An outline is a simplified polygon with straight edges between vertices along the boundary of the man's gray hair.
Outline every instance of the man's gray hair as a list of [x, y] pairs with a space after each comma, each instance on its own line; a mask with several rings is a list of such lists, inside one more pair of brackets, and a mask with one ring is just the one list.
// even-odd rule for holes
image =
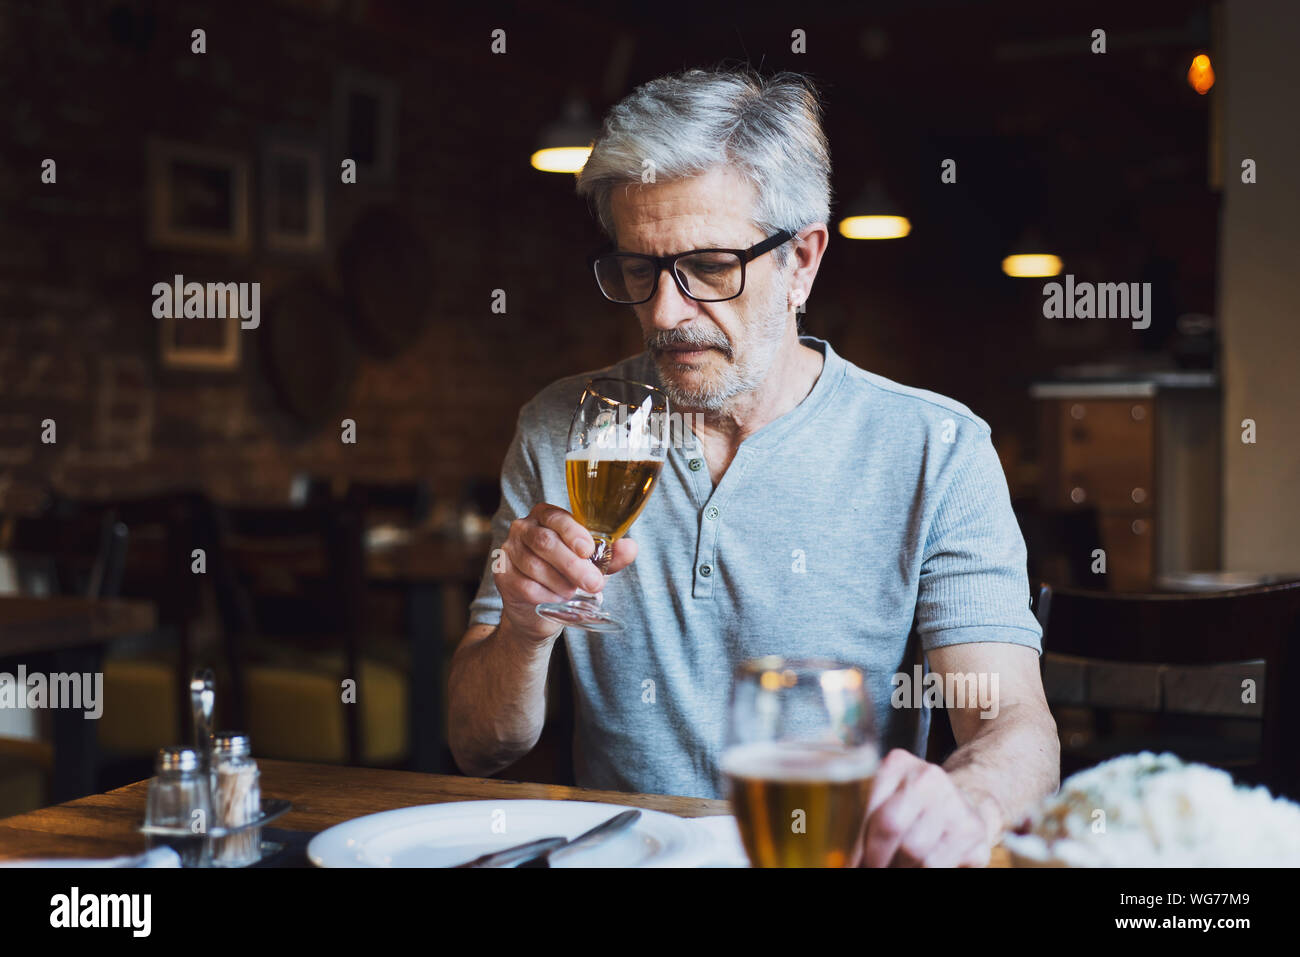
[[[656, 182], [699, 175], [721, 165], [730, 165], [754, 186], [757, 198], [752, 220], [767, 236], [781, 229], [797, 231], [813, 223], [829, 221], [831, 195], [829, 147], [821, 125], [821, 107], [815, 86], [802, 74], [783, 72], [766, 79], [750, 68], [708, 71], [696, 69], [652, 80], [638, 87], [610, 110], [577, 182], [577, 192], [594, 205], [602, 230], [616, 240], [611, 208], [613, 188], [642, 184], [645, 172], [652, 169]], [[785, 243], [772, 252], [780, 267], [785, 268], [791, 246]]]

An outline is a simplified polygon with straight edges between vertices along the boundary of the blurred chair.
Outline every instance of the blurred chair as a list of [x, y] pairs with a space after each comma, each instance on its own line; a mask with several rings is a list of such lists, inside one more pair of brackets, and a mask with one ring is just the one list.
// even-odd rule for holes
[[13, 562], [20, 593], [34, 595], [72, 595], [107, 598], [116, 596], [120, 590], [128, 532], [114, 509], [92, 509], [63, 500], [53, 503], [42, 515], [27, 517], [5, 517], [0, 520], [0, 552], [8, 555]]
[[[1112, 714], [1111, 724], [1101, 723], [1096, 737], [1079, 743], [1062, 740], [1062, 776], [1117, 755], [1143, 750], [1172, 751], [1181, 757], [1226, 769], [1244, 782], [1265, 784], [1275, 793], [1296, 796], [1300, 786], [1294, 743], [1300, 739], [1300, 707], [1286, 695], [1300, 675], [1300, 582], [1206, 594], [1120, 594], [1056, 588], [1039, 604], [1048, 607], [1043, 680], [1055, 715], [1068, 708], [1089, 708]], [[1148, 722], [1122, 720], [1133, 715], [1150, 715]]]
[[[432, 490], [427, 482], [421, 481], [375, 483], [340, 479], [334, 480], [304, 474], [295, 478], [295, 489], [290, 501], [296, 507], [325, 507], [338, 502], [360, 513], [365, 536], [362, 543], [365, 548], [382, 547], [385, 542], [398, 541], [415, 533], [430, 515], [433, 502]], [[365, 619], [367, 623], [368, 648], [376, 657], [395, 667], [409, 672], [411, 665], [410, 647], [402, 635], [406, 605], [401, 584], [393, 588], [393, 583], [368, 581], [366, 591]]]
[[[240, 663], [238, 676], [247, 710], [242, 726], [251, 734], [256, 754], [296, 760], [394, 765], [403, 761], [407, 748], [407, 684], [405, 672], [362, 649], [364, 578], [361, 511], [345, 503], [298, 508], [222, 508], [216, 511], [218, 548], [214, 575], [220, 613], [233, 655]], [[345, 682], [353, 682], [350, 694], [345, 694]]]
[[[456, 630], [447, 622], [457, 614], [454, 600], [449, 603], [444, 584], [418, 575], [387, 578], [381, 575], [368, 579], [366, 591], [367, 646], [372, 657], [399, 669], [408, 677], [410, 756], [411, 770], [438, 771], [453, 767], [445, 741], [445, 715], [447, 654], [444, 636]], [[422, 480], [381, 483], [352, 481], [348, 486], [342, 501], [360, 511], [366, 532], [366, 548], [381, 556], [387, 546], [432, 535], [434, 498], [430, 484]]]
[[[36, 596], [72, 595], [111, 599], [119, 593], [129, 534], [115, 513], [76, 509], [63, 502], [34, 517], [8, 517], [0, 520], [0, 552], [8, 558], [21, 593]], [[71, 782], [55, 780], [55, 755], [51, 741], [3, 736], [0, 740], [0, 818], [38, 808], [64, 796], [58, 790]], [[66, 656], [83, 654], [75, 650], [23, 660], [31, 670], [49, 671], [82, 670], [62, 667], [73, 662]], [[76, 757], [95, 760], [93, 740], [85, 743], [91, 753], [83, 755], [79, 744]], [[14, 673], [17, 663], [0, 659], [0, 671]], [[100, 659], [96, 648], [88, 653], [92, 664]], [[54, 715], [54, 721], [69, 721], [69, 715]]]
[[222, 672], [220, 651], [195, 648], [195, 628], [203, 613], [203, 599], [207, 576], [204, 564], [212, 559], [211, 504], [202, 493], [181, 491], [117, 502], [115, 507], [132, 532], [132, 554], [124, 572], [123, 595], [151, 600], [158, 608], [158, 631], [137, 640], [115, 644], [105, 664], [105, 700], [129, 702], [129, 706], [106, 708], [99, 735], [105, 751], [131, 770], [124, 776], [133, 779], [149, 774], [157, 748], [191, 741], [192, 732], [188, 690], [189, 677], [199, 664]]

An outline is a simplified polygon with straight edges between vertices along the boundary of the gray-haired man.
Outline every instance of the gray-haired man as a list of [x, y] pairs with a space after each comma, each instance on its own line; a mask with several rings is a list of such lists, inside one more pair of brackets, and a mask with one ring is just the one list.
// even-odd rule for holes
[[[798, 335], [798, 317], [828, 244], [830, 161], [814, 90], [790, 73], [764, 80], [749, 71], [689, 72], [644, 84], [611, 110], [578, 183], [620, 253], [663, 258], [636, 269], [596, 269], [605, 296], [633, 306], [647, 350], [599, 372], [659, 384], [677, 411], [703, 413], [696, 452], [674, 447], [631, 539], [617, 541], [605, 581], [589, 561], [593, 539], [558, 502], [567, 502], [563, 464], [568, 421], [588, 372], [554, 382], [525, 405], [503, 467], [501, 508], [494, 521], [494, 542], [507, 557], [503, 570], [485, 574], [450, 676], [450, 746], [463, 772], [484, 775], [503, 769], [534, 746], [544, 723], [547, 664], [560, 627], [535, 615], [535, 604], [601, 588], [628, 628], [616, 638], [568, 630], [576, 702], [575, 765], [580, 786], [721, 797], [720, 755], [732, 669], [741, 660], [768, 654], [834, 657], [867, 664], [885, 756], [874, 779], [862, 863], [873, 866], [984, 864], [999, 833], [1032, 801], [1055, 790], [1059, 774], [1058, 740], [1038, 676], [1041, 631], [1028, 607], [1024, 547], [986, 424], [960, 403], [875, 376], [842, 359], [824, 340]], [[895, 691], [894, 675], [911, 673], [917, 641], [933, 673], [994, 676], [997, 712], [977, 700], [949, 711], [958, 748], [942, 768], [922, 760], [930, 713]], [[750, 251], [732, 298], [711, 297], [674, 256], [706, 248]], [[647, 679], [657, 690], [649, 705], [641, 692]]]

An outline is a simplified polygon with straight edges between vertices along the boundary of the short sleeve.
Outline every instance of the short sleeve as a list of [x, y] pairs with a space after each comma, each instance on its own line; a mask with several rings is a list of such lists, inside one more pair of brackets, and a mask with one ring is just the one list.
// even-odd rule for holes
[[503, 604], [495, 583], [492, 567], [493, 557], [504, 543], [514, 520], [528, 514], [536, 504], [544, 500], [543, 488], [536, 461], [525, 440], [526, 435], [532, 434], [524, 422], [524, 412], [520, 413], [516, 427], [516, 431], [503, 462], [501, 478], [501, 503], [491, 522], [492, 548], [475, 598], [470, 606], [468, 620], [470, 625], [488, 624], [495, 627], [499, 623]]
[[929, 527], [921, 566], [916, 611], [916, 629], [925, 650], [969, 642], [1008, 642], [1032, 647], [1042, 653], [1042, 631], [1029, 606], [1030, 593], [1024, 540], [1012, 509], [1005, 476], [987, 432], [981, 431], [961, 460], [955, 464], [952, 477], [943, 490]]

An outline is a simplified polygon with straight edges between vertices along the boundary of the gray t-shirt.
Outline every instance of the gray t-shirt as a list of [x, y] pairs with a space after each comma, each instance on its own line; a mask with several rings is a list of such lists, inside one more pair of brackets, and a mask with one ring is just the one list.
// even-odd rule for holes
[[[929, 709], [891, 706], [892, 676], [924, 663], [920, 651], [969, 642], [1011, 642], [1041, 650], [1041, 631], [1030, 609], [1025, 549], [987, 424], [959, 402], [884, 379], [843, 360], [824, 340], [805, 336], [800, 341], [824, 353], [824, 368], [802, 403], [744, 440], [716, 489], [700, 448], [672, 448], [649, 502], [628, 534], [640, 547], [634, 564], [606, 580], [603, 604], [628, 626], [619, 636], [566, 628], [575, 697], [574, 767], [579, 786], [716, 798], [726, 796], [718, 764], [726, 732], [728, 696], [735, 664], [767, 654], [842, 659], [866, 667], [883, 751], [900, 746], [923, 756], [929, 728]], [[512, 521], [543, 501], [569, 509], [564, 467], [568, 428], [587, 377], [601, 373], [660, 385], [654, 361], [644, 352], [605, 369], [560, 379], [523, 406], [502, 470], [502, 505], [493, 520], [493, 548], [502, 545]], [[502, 605], [489, 565], [469, 614], [472, 624], [498, 624]]]

